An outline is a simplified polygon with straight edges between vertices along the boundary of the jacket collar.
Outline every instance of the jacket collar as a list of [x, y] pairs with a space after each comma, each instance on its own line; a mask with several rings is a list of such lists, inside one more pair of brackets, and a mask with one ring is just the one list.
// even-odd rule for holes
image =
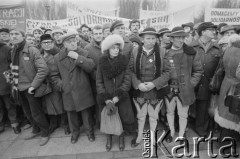
[[92, 46], [96, 47], [100, 49], [101, 49], [101, 44], [100, 46], [98, 45], [97, 45], [96, 41], [92, 39], [90, 43], [92, 44]]
[[[199, 41], [199, 39], [195, 40], [190, 44], [190, 46], [195, 47], [199, 47], [203, 48]], [[208, 50], [213, 47], [220, 49], [218, 44], [216, 43], [218, 42], [212, 41], [210, 47], [209, 45], [209, 49]]]

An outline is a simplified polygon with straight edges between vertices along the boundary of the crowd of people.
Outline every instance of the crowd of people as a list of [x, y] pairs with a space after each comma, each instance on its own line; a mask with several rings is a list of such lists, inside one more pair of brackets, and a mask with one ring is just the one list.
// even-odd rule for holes
[[[178, 131], [178, 137], [187, 137], [186, 133], [190, 115], [194, 114], [195, 122], [194, 130], [201, 137], [208, 137], [209, 133], [215, 129], [220, 131], [220, 140], [226, 136], [234, 137], [237, 141], [240, 130], [240, 114], [233, 114], [225, 104], [224, 100], [230, 87], [240, 81], [240, 37], [235, 27], [224, 23], [216, 25], [210, 22], [204, 22], [196, 24], [188, 23], [175, 27], [171, 30], [164, 28], [157, 31], [149, 26], [140, 32], [140, 21], [132, 20], [129, 26], [125, 26], [121, 19], [114, 22], [95, 26], [91, 28], [84, 24], [77, 30], [70, 28], [66, 31], [58, 27], [50, 29], [35, 28], [32, 34], [27, 34], [19, 28], [0, 28], [0, 132], [4, 131], [5, 123], [9, 120], [15, 134], [19, 134], [26, 128], [32, 128], [32, 132], [26, 136], [26, 141], [41, 135], [39, 146], [46, 145], [49, 140], [49, 136], [59, 127], [63, 128], [65, 134], [71, 134], [71, 144], [75, 144], [78, 140], [82, 124], [90, 142], [95, 142], [94, 126], [99, 130], [101, 123], [101, 112], [105, 108], [110, 116], [118, 111], [124, 132], [119, 137], [119, 148], [122, 152], [125, 147], [124, 135], [133, 135], [131, 143], [132, 148], [137, 146], [142, 142], [145, 122], [149, 122], [150, 130], [155, 131], [159, 122], [164, 123], [166, 129], [170, 130], [170, 134], [166, 137], [166, 142], [171, 143], [176, 136], [175, 132]], [[209, 85], [215, 74], [220, 62], [222, 62], [225, 71], [225, 75], [219, 92], [214, 92], [210, 89]], [[110, 151], [112, 147], [112, 134], [106, 134], [106, 150]], [[125, 33], [125, 27], [129, 27], [131, 34]]]

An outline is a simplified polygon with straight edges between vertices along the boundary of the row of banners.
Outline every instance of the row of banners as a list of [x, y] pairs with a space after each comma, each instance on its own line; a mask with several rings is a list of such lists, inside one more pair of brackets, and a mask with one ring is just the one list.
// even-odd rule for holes
[[[130, 19], [120, 18], [117, 16], [118, 12], [118, 8], [113, 10], [105, 11], [98, 11], [84, 8], [74, 7], [74, 4], [68, 5], [71, 11], [68, 12], [68, 19], [56, 20], [39, 20], [25, 19], [25, 7], [22, 5], [14, 6], [10, 6], [7, 8], [0, 8], [0, 27], [12, 27], [16, 26], [23, 29], [28, 33], [32, 33], [32, 31], [36, 28], [42, 27], [47, 29], [51, 29], [56, 26], [60, 26], [64, 29], [73, 28], [79, 28], [82, 24], [86, 24], [91, 27], [97, 24], [111, 23], [117, 20], [121, 20], [124, 22], [125, 26], [129, 26]], [[181, 24], [194, 21], [194, 13], [195, 7], [191, 7], [180, 11], [172, 13], [162, 12], [149, 12], [150, 15], [144, 13], [146, 17], [140, 20], [142, 28], [149, 27], [153, 27], [157, 30], [165, 27], [172, 28]], [[222, 23], [224, 22], [230, 25], [239, 25], [240, 19], [240, 9], [225, 9], [213, 8], [209, 8], [205, 10], [205, 21], [210, 21], [216, 24]], [[80, 16], [73, 16], [78, 15]]]
[[[30, 33], [36, 28], [42, 27], [47, 29], [51, 29], [55, 27], [55, 26], [59, 26], [64, 29], [73, 28], [79, 28], [82, 24], [86, 24], [91, 27], [92, 27], [97, 24], [101, 25], [105, 23], [111, 23], [115, 21], [116, 20], [121, 20], [124, 22], [125, 26], [129, 26], [130, 19], [115, 17], [106, 16], [88, 13], [83, 13], [79, 15], [80, 16], [59, 20], [54, 20], [50, 21], [42, 20], [38, 20], [26, 19], [26, 31]], [[156, 17], [147, 18], [143, 19], [140, 19], [141, 27], [143, 28], [150, 27], [150, 26], [158, 30], [165, 27], [170, 28], [174, 26], [189, 22], [193, 22], [194, 18], [194, 7], [193, 7], [174, 13], [164, 13]]]

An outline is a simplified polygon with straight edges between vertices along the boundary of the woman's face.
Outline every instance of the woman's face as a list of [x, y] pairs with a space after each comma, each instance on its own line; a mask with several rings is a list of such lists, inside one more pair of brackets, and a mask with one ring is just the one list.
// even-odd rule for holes
[[110, 57], [114, 58], [114, 57], [118, 56], [120, 50], [120, 46], [117, 44], [113, 44], [115, 45], [111, 45], [113, 46], [109, 49]]

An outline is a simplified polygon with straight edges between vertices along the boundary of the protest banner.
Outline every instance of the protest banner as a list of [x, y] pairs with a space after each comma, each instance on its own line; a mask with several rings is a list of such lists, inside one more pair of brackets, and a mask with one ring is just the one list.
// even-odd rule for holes
[[217, 25], [221, 23], [226, 23], [230, 25], [239, 25], [240, 21], [240, 9], [231, 9], [213, 8], [206, 8], [205, 11], [205, 21], [209, 21], [212, 22]]
[[141, 8], [140, 13], [140, 19], [144, 19], [154, 17], [160, 16], [167, 13], [166, 11], [156, 11], [142, 10]]
[[85, 14], [90, 14], [102, 16], [117, 17], [118, 17], [119, 11], [119, 7], [114, 9], [108, 10], [96, 10], [80, 6], [79, 4], [78, 6], [78, 3], [71, 0], [68, 0], [67, 5], [67, 18], [72, 18], [77, 16], [75, 15], [79, 15], [84, 13]]
[[61, 28], [66, 29], [68, 28], [68, 21], [67, 19], [57, 20], [38, 20], [26, 19], [26, 33], [30, 33], [30, 34], [32, 33], [34, 29], [39, 28], [52, 29], [56, 26], [60, 26]]
[[10, 28], [17, 27], [22, 29], [25, 30], [25, 9], [24, 5], [19, 4], [21, 5], [4, 6], [0, 7], [0, 27], [3, 28], [5, 27]]
[[27, 33], [32, 33], [32, 31], [36, 28], [40, 28], [51, 29], [55, 27], [55, 26], [59, 26], [62, 28], [67, 30], [69, 28], [78, 28], [83, 24], [85, 24], [89, 26], [90, 27], [92, 27], [97, 24], [101, 25], [105, 23], [111, 23], [117, 20], [122, 20], [126, 27], [127, 25], [128, 27], [130, 19], [129, 21], [129, 19], [114, 17], [101, 16], [92, 14], [82, 14], [76, 17], [59, 20], [35, 20], [27, 19], [26, 22], [26, 29]]

